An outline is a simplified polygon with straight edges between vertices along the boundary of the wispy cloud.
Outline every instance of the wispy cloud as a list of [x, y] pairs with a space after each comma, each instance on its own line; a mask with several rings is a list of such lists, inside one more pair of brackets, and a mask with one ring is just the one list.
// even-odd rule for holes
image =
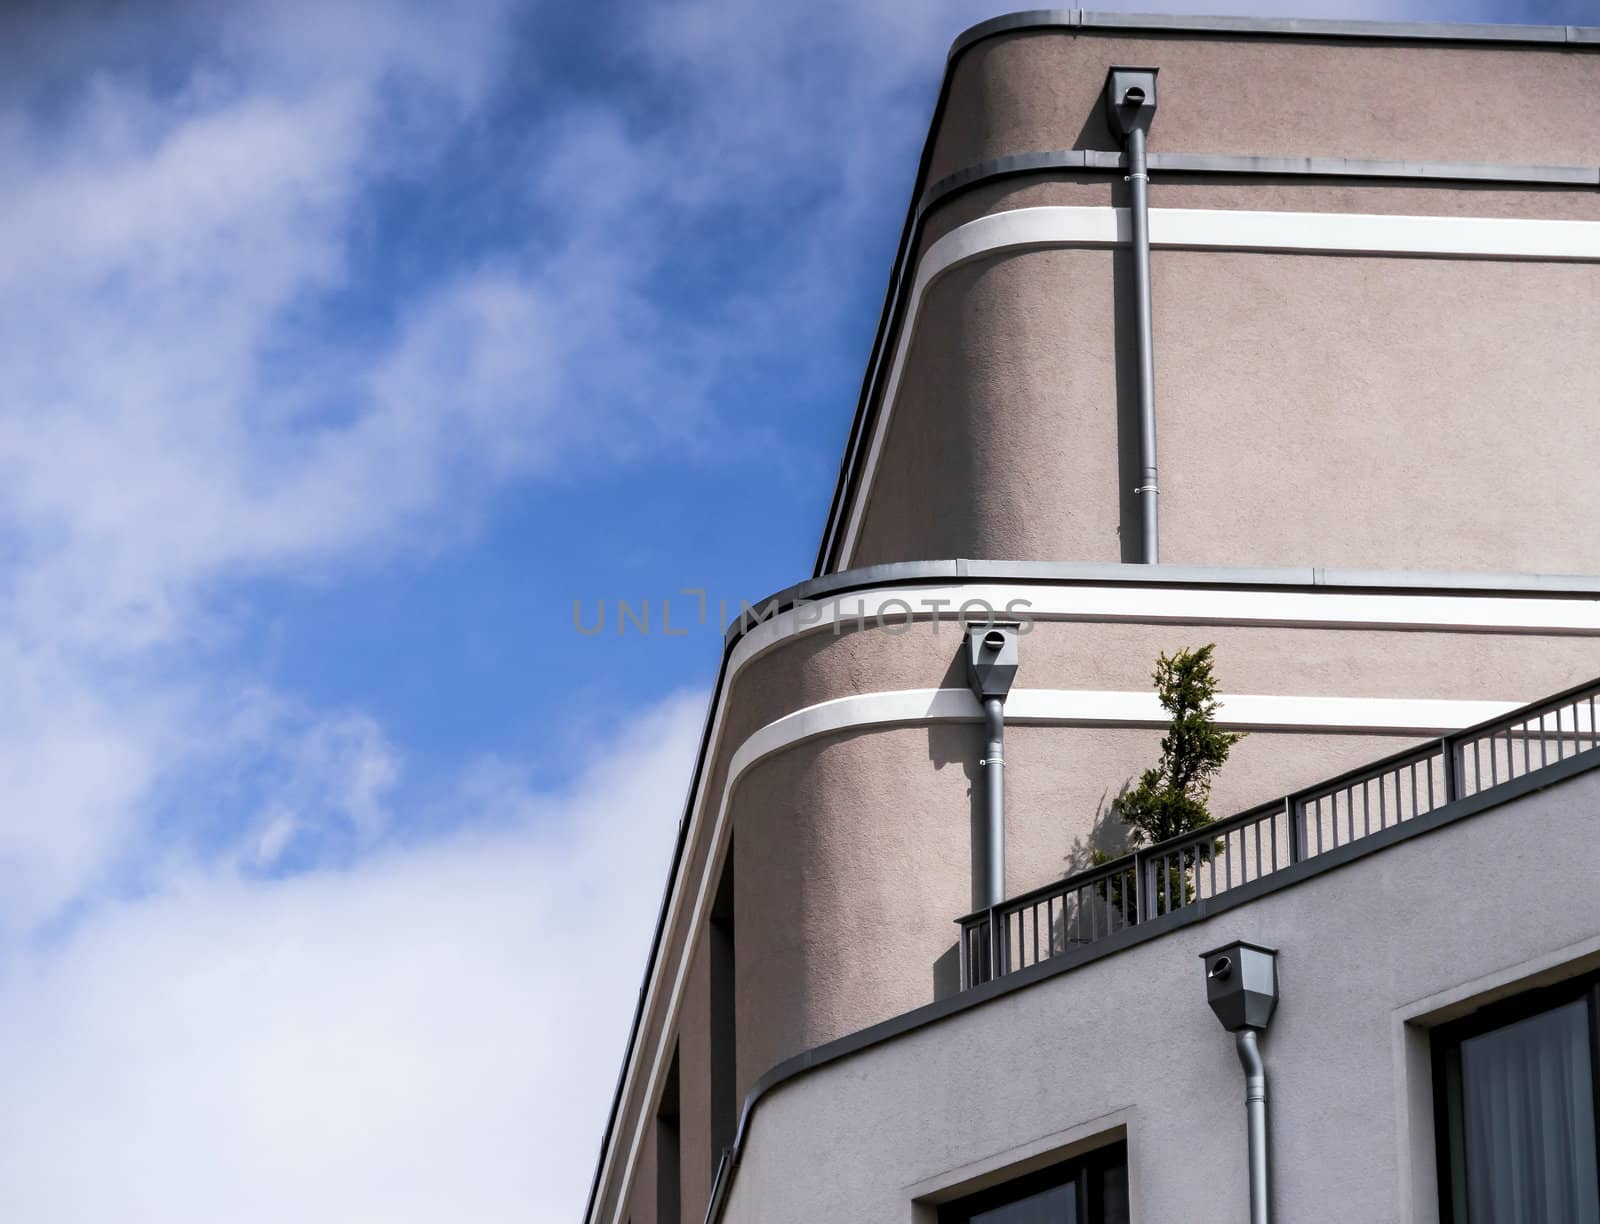
[[[0, 227], [7, 237], [0, 265], [0, 363], [8, 372], [0, 403], [0, 657], [0, 777], [11, 802], [0, 835], [0, 928], [26, 932], [102, 884], [159, 816], [160, 784], [223, 747], [219, 724], [252, 682], [218, 593], [229, 581], [380, 554], [470, 479], [507, 479], [562, 442], [536, 414], [517, 416], [518, 386], [560, 362], [548, 313], [528, 284], [451, 268], [374, 343], [351, 334], [351, 351], [297, 333], [296, 310], [350, 284], [349, 248], [374, 190], [428, 169], [427, 148], [442, 148], [497, 78], [507, 13], [483, 4], [466, 13], [287, 4], [254, 13], [174, 4], [147, 26], [112, 18], [110, 33], [63, 13], [12, 15], [10, 30], [35, 48], [0, 134]], [[154, 33], [167, 34], [179, 57], [165, 60]], [[370, 825], [370, 798], [350, 809]]]
[[455, 799], [473, 809], [455, 833], [366, 855], [345, 869], [263, 880], [176, 862], [140, 901], [101, 907], [67, 937], [1, 974], [0, 1057], [11, 1100], [28, 1104], [0, 1118], [0, 1215], [13, 1222], [331, 1221], [575, 1220], [629, 1017], [702, 712], [702, 698], [686, 695], [644, 712], [599, 744], [571, 785], [540, 794], [504, 766], [485, 768]]
[[[361, 708], [321, 708], [258, 677], [248, 582], [264, 577], [334, 581], [340, 569], [444, 538], [505, 482], [529, 478], [572, 447], [611, 448], [608, 392], [624, 417], [648, 395], [646, 267], [607, 251], [603, 232], [565, 221], [461, 257], [433, 255], [402, 302], [379, 302], [376, 325], [354, 325], [339, 305], [371, 297], [360, 259], [385, 193], [414, 188], [481, 127], [519, 16], [503, 8], [303, 4], [244, 11], [182, 5], [94, 22], [67, 10], [10, 18], [11, 44], [33, 52], [9, 82], [0, 139], [0, 317], [0, 557], [0, 996], [0, 1067], [27, 1112], [0, 1123], [0, 1216], [13, 1221], [483, 1220], [574, 1217], [620, 1053], [702, 711], [693, 697], [634, 713], [555, 778], [536, 785], [522, 763], [466, 760], [411, 785], [409, 748]], [[518, 187], [530, 210], [552, 189], [530, 174]]]

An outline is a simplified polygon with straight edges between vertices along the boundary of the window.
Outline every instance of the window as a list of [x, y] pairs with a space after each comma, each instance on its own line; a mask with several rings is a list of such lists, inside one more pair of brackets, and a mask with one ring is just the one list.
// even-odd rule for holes
[[681, 1205], [679, 1105], [679, 1067], [678, 1052], [675, 1046], [666, 1082], [663, 1089], [656, 1119], [657, 1224], [681, 1224]]
[[735, 957], [733, 851], [730, 845], [712, 911], [708, 934], [710, 997], [711, 1156], [713, 1177], [725, 1150], [732, 1147], [735, 1139], [739, 1102], [737, 1095]]
[[1126, 1144], [1119, 1143], [1079, 1159], [1042, 1170], [941, 1207], [938, 1216], [939, 1224], [1129, 1224]]
[[1591, 976], [1492, 1006], [1433, 1032], [1433, 1048], [1441, 1212], [1443, 1224], [1600, 1224], [1600, 976]]

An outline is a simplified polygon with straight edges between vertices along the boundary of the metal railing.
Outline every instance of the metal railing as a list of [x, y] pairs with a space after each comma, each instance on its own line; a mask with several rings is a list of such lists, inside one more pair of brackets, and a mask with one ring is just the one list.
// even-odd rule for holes
[[1288, 867], [1600, 747], [1599, 679], [1482, 724], [1404, 751], [1171, 840], [1149, 846], [959, 919], [962, 988], [1009, 973], [1092, 944], [1143, 922], [1225, 893]]

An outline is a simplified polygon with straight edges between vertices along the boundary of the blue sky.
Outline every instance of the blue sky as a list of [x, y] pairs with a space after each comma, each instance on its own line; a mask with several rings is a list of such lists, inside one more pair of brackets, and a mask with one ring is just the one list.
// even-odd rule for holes
[[[808, 576], [946, 47], [956, 31], [1004, 8], [955, 0], [781, 6], [736, 0], [560, 5], [500, 0], [452, 5], [290, 2], [267, 5], [11, 5], [0, 27], [0, 693], [0, 1078], [29, 1108], [0, 1115], [0, 1217], [9, 1221], [572, 1220], [582, 1206], [720, 644], [681, 588], [736, 603]], [[1249, 7], [1232, 11], [1423, 19], [1600, 22], [1598, 3], [1374, 3]], [[620, 600], [653, 602], [656, 633], [615, 632]], [[575, 632], [573, 602], [611, 618], [600, 635]], [[664, 597], [688, 634], [659, 633]]]

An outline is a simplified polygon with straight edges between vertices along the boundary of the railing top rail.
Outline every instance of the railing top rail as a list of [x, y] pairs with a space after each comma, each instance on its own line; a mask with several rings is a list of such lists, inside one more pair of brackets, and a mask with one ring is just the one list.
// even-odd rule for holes
[[1600, 696], [1600, 678], [1596, 678], [1528, 704], [1507, 713], [1453, 733], [1442, 738], [1455, 741], [1468, 740], [1517, 725], [1538, 714], [1571, 704], [1578, 699], [1593, 696]]
[[[1010, 913], [1052, 896], [1074, 891], [1127, 872], [1142, 853], [1147, 857], [1158, 857], [1163, 850], [1184, 846], [1188, 840], [1204, 841], [1227, 833], [1283, 811], [1285, 799], [1278, 798], [1209, 824], [1202, 830], [1143, 847], [1091, 868], [1063, 877], [1009, 898], [993, 907], [995, 911]], [[969, 924], [986, 919], [991, 911], [985, 906], [955, 920], [961, 924]]]
[[[1068, 875], [1008, 898], [994, 906], [993, 910], [1008, 912], [1054, 895], [1088, 886], [1126, 871], [1136, 856], [1130, 853], [1096, 866]], [[992, 907], [984, 907], [956, 919], [958, 923], [966, 924], [987, 919]]]
[[1279, 801], [1280, 804], [1328, 795], [1354, 783], [1380, 776], [1402, 767], [1428, 760], [1444, 752], [1447, 740], [1456, 736], [1432, 739], [1349, 770], [1292, 792]]
[[1185, 848], [1192, 844], [1208, 841], [1225, 835], [1239, 828], [1244, 828], [1281, 813], [1285, 810], [1286, 797], [1279, 797], [1201, 827], [1140, 849], [1145, 856], [1159, 858], [1162, 853]]
[[1055, 895], [1062, 895], [1127, 872], [1142, 855], [1151, 859], [1207, 841], [1285, 810], [1289, 804], [1333, 793], [1351, 784], [1446, 753], [1450, 744], [1468, 741], [1514, 727], [1532, 718], [1584, 698], [1600, 696], [1600, 678], [1595, 678], [1483, 722], [1411, 747], [1207, 825], [1203, 829], [1173, 837], [1014, 896], [993, 907], [976, 910], [955, 920], [964, 927], [987, 919], [992, 912], [1010, 913]]

